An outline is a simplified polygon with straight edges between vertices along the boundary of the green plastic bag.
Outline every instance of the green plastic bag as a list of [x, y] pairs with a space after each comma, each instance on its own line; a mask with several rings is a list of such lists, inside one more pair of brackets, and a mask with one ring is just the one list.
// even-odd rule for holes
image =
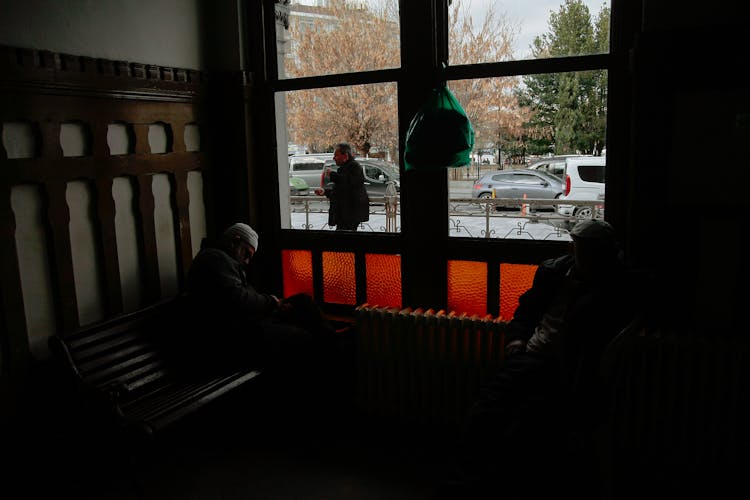
[[458, 167], [470, 164], [475, 135], [474, 130], [465, 112], [456, 98], [446, 85], [432, 90], [429, 99], [413, 117], [406, 135], [404, 160], [405, 170], [420, 169], [436, 169], [448, 167]]

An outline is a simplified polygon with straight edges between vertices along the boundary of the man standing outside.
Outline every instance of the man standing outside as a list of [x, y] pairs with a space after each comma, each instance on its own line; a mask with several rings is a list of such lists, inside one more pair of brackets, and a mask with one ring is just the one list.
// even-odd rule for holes
[[336, 145], [333, 158], [338, 167], [337, 171], [330, 171], [330, 183], [325, 189], [325, 195], [330, 199], [329, 217], [328, 222], [329, 226], [336, 226], [336, 230], [356, 231], [360, 223], [369, 220], [369, 199], [364, 184], [364, 174], [361, 165], [353, 158], [351, 144], [343, 142]]

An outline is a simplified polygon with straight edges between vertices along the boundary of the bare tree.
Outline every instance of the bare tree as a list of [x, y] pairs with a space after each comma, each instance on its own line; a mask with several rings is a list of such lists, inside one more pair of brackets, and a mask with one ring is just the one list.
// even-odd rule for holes
[[[292, 16], [291, 26], [292, 50], [284, 65], [288, 75], [294, 77], [339, 74], [400, 66], [400, 49], [396, 0], [381, 0], [367, 3], [338, 1], [330, 3], [328, 7], [308, 8], [309, 16]], [[313, 150], [330, 150], [331, 146], [342, 140], [352, 143], [361, 154], [367, 155], [373, 146], [395, 153], [397, 148], [397, 97], [395, 83], [325, 88], [291, 92], [287, 93], [289, 133], [292, 142], [309, 145]]]
[[[400, 48], [397, 0], [370, 0], [366, 2], [350, 0], [331, 0], [326, 7], [297, 7], [297, 14], [290, 18], [291, 51], [283, 64], [288, 77], [306, 77], [374, 70], [400, 66]], [[287, 92], [288, 130], [291, 142], [308, 145], [313, 151], [330, 151], [334, 143], [345, 140], [353, 144], [361, 154], [367, 155], [372, 147], [389, 151], [395, 159], [398, 155], [397, 89], [394, 83], [312, 89]], [[500, 134], [520, 134], [527, 111], [519, 106], [512, 90], [521, 80], [512, 77], [451, 81], [449, 85], [463, 107], [475, 129], [476, 145], [500, 143]], [[512, 60], [512, 45], [520, 29], [503, 15], [497, 15], [493, 4], [487, 11], [480, 25], [476, 27], [469, 11], [471, 1], [453, 0], [451, 7], [449, 52], [451, 65]]]
[[[449, 87], [461, 104], [475, 129], [475, 144], [479, 147], [495, 146], [500, 142], [508, 139], [507, 135], [518, 138], [522, 133], [522, 125], [527, 119], [528, 109], [520, 107], [514, 91], [521, 81], [518, 77], [489, 78], [451, 81]], [[451, 4], [449, 34], [449, 55], [451, 65], [457, 65], [507, 61], [513, 58], [513, 45], [521, 26], [510, 21], [506, 14], [498, 14], [495, 9], [495, 3], [490, 4], [480, 25], [476, 26], [470, 12], [471, 0], [453, 0]]]

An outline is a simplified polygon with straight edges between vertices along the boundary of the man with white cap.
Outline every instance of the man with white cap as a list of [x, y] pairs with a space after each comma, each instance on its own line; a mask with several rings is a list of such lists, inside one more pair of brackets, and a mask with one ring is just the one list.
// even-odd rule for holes
[[185, 352], [198, 355], [202, 364], [209, 363], [223, 367], [248, 364], [273, 370], [278, 367], [301, 368], [303, 359], [314, 357], [317, 348], [326, 348], [331, 339], [325, 336], [333, 333], [309, 296], [296, 297], [284, 300], [272, 294], [257, 291], [248, 277], [248, 268], [258, 248], [259, 237], [256, 231], [245, 223], [234, 223], [222, 233], [216, 245], [203, 245], [191, 264], [187, 279], [187, 314], [190, 318], [188, 324], [192, 334], [184, 337]]
[[[502, 368], [484, 388], [468, 414], [461, 443], [461, 469], [467, 482], [478, 495], [502, 492], [510, 497], [541, 498], [553, 493], [568, 472], [564, 465], [574, 461], [572, 455], [555, 456], [554, 452], [567, 453], [570, 436], [584, 435], [601, 423], [603, 386], [598, 370], [602, 354], [607, 344], [630, 321], [632, 310], [626, 276], [614, 230], [608, 222], [588, 219], [578, 222], [571, 230], [570, 251], [562, 256], [543, 261], [538, 267], [531, 288], [523, 294], [505, 336], [506, 359]], [[499, 470], [513, 480], [498, 487], [492, 479]], [[551, 464], [540, 475], [539, 466], [542, 462]], [[581, 483], [577, 495], [582, 494], [585, 484]], [[542, 492], [537, 488], [551, 488]]]

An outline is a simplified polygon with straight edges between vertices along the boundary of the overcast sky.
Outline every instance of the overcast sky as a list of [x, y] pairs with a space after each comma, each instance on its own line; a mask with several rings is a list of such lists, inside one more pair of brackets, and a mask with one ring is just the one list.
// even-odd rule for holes
[[[522, 26], [516, 44], [515, 58], [519, 58], [528, 55], [533, 38], [548, 31], [548, 23], [550, 12], [557, 11], [564, 0], [464, 0], [468, 4], [470, 3], [472, 15], [475, 23], [484, 18], [484, 14], [489, 5], [494, 3], [496, 15], [506, 13], [509, 20], [513, 23], [517, 22]], [[588, 7], [593, 19], [600, 12], [602, 4], [610, 5], [610, 0], [583, 0], [584, 4]]]
[[[521, 29], [516, 42], [515, 58], [521, 58], [529, 55], [529, 47], [534, 37], [547, 32], [549, 15], [551, 11], [557, 11], [564, 0], [464, 0], [470, 7], [475, 25], [480, 24], [489, 5], [495, 3], [496, 16], [506, 12], [509, 22], [520, 24]], [[603, 4], [610, 5], [611, 0], [583, 0], [584, 4], [588, 7], [593, 19], [597, 15]], [[322, 0], [293, 0], [293, 3], [312, 5], [320, 4]]]

